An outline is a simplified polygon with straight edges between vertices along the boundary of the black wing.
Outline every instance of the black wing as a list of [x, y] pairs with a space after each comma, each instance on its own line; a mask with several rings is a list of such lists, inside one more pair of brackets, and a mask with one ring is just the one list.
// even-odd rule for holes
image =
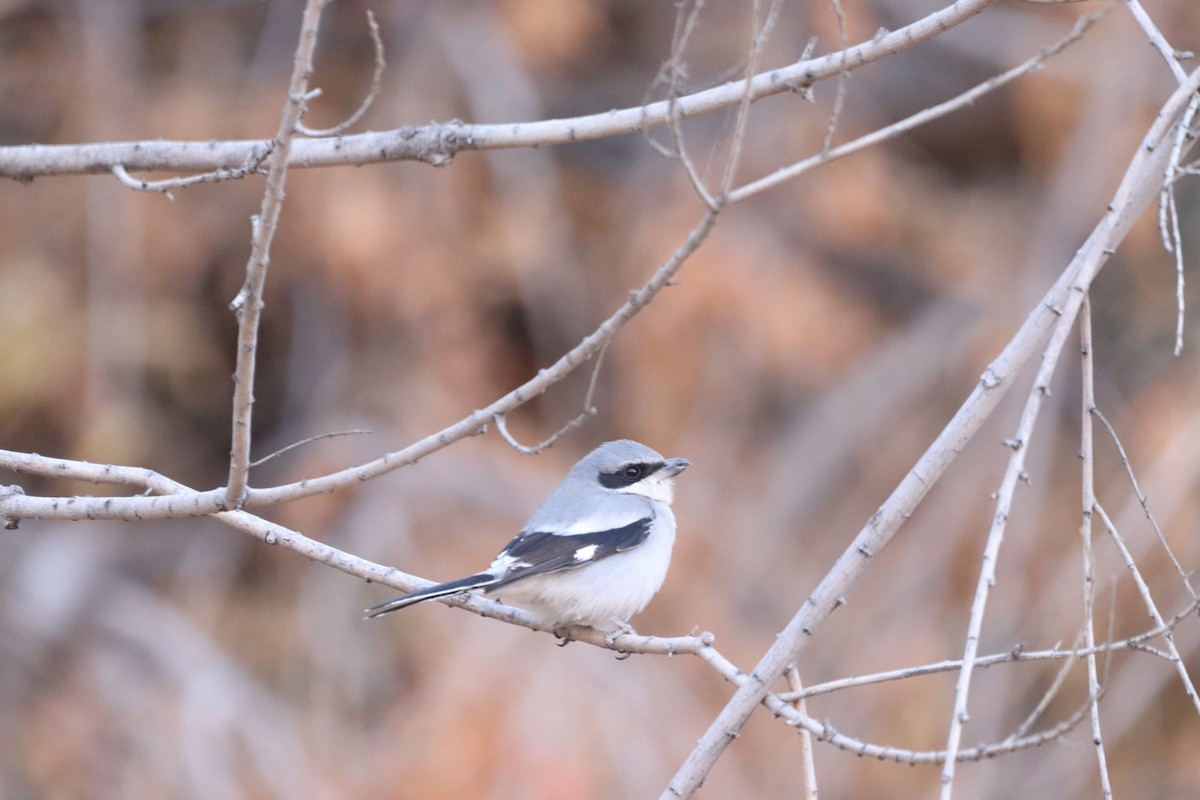
[[485, 588], [488, 592], [531, 575], [578, 567], [631, 549], [644, 542], [649, 536], [653, 517], [646, 517], [622, 527], [602, 531], [565, 535], [542, 531], [524, 533], [513, 539], [500, 554], [499, 558], [509, 558], [514, 561], [501, 579]]

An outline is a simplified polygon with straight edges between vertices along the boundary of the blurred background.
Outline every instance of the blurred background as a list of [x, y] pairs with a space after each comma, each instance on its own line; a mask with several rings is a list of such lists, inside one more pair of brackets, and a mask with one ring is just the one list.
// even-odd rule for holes
[[[352, 490], [265, 510], [269, 518], [368, 559], [441, 581], [485, 565], [574, 461], [601, 441], [626, 436], [694, 462], [676, 493], [681, 534], [669, 580], [635, 627], [662, 636], [711, 629], [722, 652], [747, 670], [946, 422], [1095, 224], [1174, 80], [1122, 6], [1043, 71], [934, 124], [731, 207], [678, 279], [616, 337], [598, 374], [595, 417], [546, 453], [522, 457], [491, 432]], [[140, 524], [29, 522], [0, 536], [0, 798], [615, 798], [656, 796], [733, 690], [697, 659], [614, 656], [432, 604], [368, 624], [360, 610], [393, 594], [201, 518]], [[291, 172], [268, 281], [255, 414], [255, 458], [312, 435], [361, 428], [372, 434], [313, 442], [254, 469], [252, 485], [270, 486], [359, 464], [446, 426], [520, 384], [592, 330], [677, 247], [702, 210], [680, 166], [634, 135], [560, 147], [460, 155], [444, 170], [408, 163]], [[235, 323], [227, 305], [241, 285], [262, 178], [178, 190], [173, 201], [97, 176], [0, 183], [0, 448], [152, 468], [199, 489], [221, 485], [227, 472]], [[300, 0], [20, 2], [0, 1], [0, 144], [269, 137], [276, 131], [299, 26]], [[502, 122], [572, 116], [641, 104], [670, 50], [674, 4], [627, 1], [345, 2], [330, 5], [322, 23], [310, 127], [340, 123], [368, 92], [373, 65], [366, 9], [377, 14], [388, 56], [381, 94], [359, 129], [383, 130], [435, 120]], [[799, 670], [807, 684], [960, 656], [995, 491], [1030, 372], [805, 651]], [[1148, 214], [1099, 277], [1093, 291], [1099, 404], [1120, 433], [1159, 521], [1185, 570], [1199, 564], [1200, 311], [1189, 312], [1184, 355], [1174, 358], [1175, 272]], [[987, 615], [981, 653], [1073, 645], [1081, 622], [1078, 356], [1070, 344], [1036, 433]], [[834, 141], [844, 141], [953, 96], [1031, 56], [1101, 4], [1035, 5], [1002, 0], [956, 30], [851, 75]], [[1200, 723], [1170, 664], [1147, 653], [1121, 653], [1105, 665], [1104, 732], [1117, 796], [1191, 798], [1200, 782]], [[955, 681], [951, 673], [814, 698], [808, 711], [847, 735], [900, 748], [943, 748]], [[1098, 796], [1087, 723], [1051, 745], [960, 768], [955, 788], [969, 798]], [[801, 786], [798, 735], [760, 712], [719, 762], [702, 797], [797, 797]], [[821, 149], [836, 87], [826, 80], [806, 99], [790, 93], [755, 104], [739, 177], [748, 180]], [[1049, 686], [1058, 664], [1016, 664], [976, 672], [965, 745], [1004, 739]], [[1098, 486], [1168, 617], [1189, 598], [1137, 506], [1112, 443], [1098, 433]], [[939, 770], [876, 762], [817, 745], [817, 776], [827, 797], [930, 797]], [[709, 1], [686, 57], [691, 91], [729, 79], [745, 57], [748, 3]], [[773, 67], [837, 48], [838, 20], [828, 3], [786, 4], [761, 64]], [[1146, 612], [1110, 543], [1098, 537], [1098, 618], [1119, 638], [1149, 628]], [[588, 367], [511, 416], [510, 429], [528, 444], [547, 436], [581, 409], [591, 372]], [[849, 42], [901, 26], [941, 6], [932, 0], [843, 0]], [[1200, 6], [1191, 0], [1146, 0], [1145, 7], [1179, 50], [1200, 49]], [[683, 126], [694, 159], [707, 176], [720, 176], [732, 118], [717, 114]], [[1087, 694], [1079, 665], [1035, 729], [1069, 716]], [[1184, 181], [1179, 193], [1188, 263], [1200, 247], [1197, 185]], [[8, 475], [30, 494], [94, 494], [107, 488]], [[1200, 671], [1200, 636], [1193, 616], [1176, 634], [1193, 675]], [[1200, 309], [1200, 281], [1188, 278], [1188, 309]]]

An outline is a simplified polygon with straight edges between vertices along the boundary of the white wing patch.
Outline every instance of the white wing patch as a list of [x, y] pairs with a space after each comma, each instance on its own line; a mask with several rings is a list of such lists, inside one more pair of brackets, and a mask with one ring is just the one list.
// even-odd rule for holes
[[529, 566], [514, 556], [507, 554], [507, 546], [503, 552], [493, 561], [488, 570], [497, 575], [501, 575], [511, 568], [525, 566]]
[[595, 544], [590, 544], [576, 550], [573, 556], [573, 560], [576, 562], [584, 562], [592, 559], [599, 548], [599, 545]]

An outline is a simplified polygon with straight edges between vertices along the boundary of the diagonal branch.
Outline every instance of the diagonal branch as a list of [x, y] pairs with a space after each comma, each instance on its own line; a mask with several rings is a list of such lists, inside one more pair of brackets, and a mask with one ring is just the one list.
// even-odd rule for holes
[[[1158, 626], [1164, 625], [1164, 620], [1152, 596], [1151, 591], [1119, 531], [1101, 504], [1096, 502], [1092, 511], [1098, 515], [1108, 533], [1113, 540], [1133, 578], [1136, 586], [1150, 616]], [[1163, 637], [1169, 657], [1177, 672], [1186, 694], [1198, 714], [1200, 714], [1200, 698], [1183, 659], [1175, 643], [1173, 630], [1166, 630]]]
[[1069, 299], [1079, 302], [1081, 294], [1138, 217], [1158, 193], [1170, 149], [1167, 145], [1200, 82], [1200, 69], [1167, 100], [1138, 149], [1113, 200], [1097, 227], [1006, 347], [982, 375], [979, 383], [946, 427], [847, 548], [707, 730], [666, 788], [662, 798], [691, 796], [728, 745], [789, 664], [795, 663], [800, 652], [866, 569], [873, 558], [887, 543], [988, 417], [1010, 387], [1016, 371], [1042, 349], [1061, 320]]
[[1024, 408], [1014, 437], [1004, 443], [1012, 449], [996, 498], [996, 509], [990, 526], [969, 619], [961, 667], [955, 691], [955, 699], [948, 732], [945, 760], [941, 777], [941, 798], [949, 800], [952, 794], [956, 757], [964, 727], [968, 719], [968, 698], [985, 612], [991, 589], [996, 584], [996, 568], [1018, 482], [1025, 477], [1025, 458], [1036, 422], [1045, 400], [1050, 394], [1050, 382], [1071, 328], [1082, 292], [1078, 283], [1073, 283], [1064, 308], [1042, 355], [1042, 360]]
[[[449, 426], [397, 451], [388, 453], [370, 462], [325, 475], [267, 489], [248, 488], [242, 506], [247, 508], [273, 504], [336, 491], [411, 464], [467, 436], [480, 434], [497, 414], [505, 414], [540, 395], [602, 350], [617, 332], [653, 300], [664, 289], [705, 240], [716, 221], [718, 210], [708, 209], [674, 254], [658, 267], [654, 275], [594, 331], [552, 365], [507, 394]], [[23, 519], [161, 519], [185, 516], [205, 516], [227, 510], [225, 488], [198, 492], [179, 488], [163, 490], [154, 485], [157, 496], [107, 497], [37, 497], [16, 493], [0, 494], [0, 518], [15, 523]], [[0, 449], [0, 467], [19, 473], [24, 472], [120, 485], [137, 485], [130, 477], [150, 472], [136, 468], [91, 464]]]

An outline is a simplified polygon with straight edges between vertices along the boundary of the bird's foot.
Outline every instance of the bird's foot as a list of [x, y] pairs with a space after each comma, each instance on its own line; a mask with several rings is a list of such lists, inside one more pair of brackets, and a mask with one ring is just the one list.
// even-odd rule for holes
[[621, 651], [616, 644], [616, 639], [624, 634], [636, 635], [636, 632], [628, 622], [616, 618], [612, 618], [618, 627], [606, 633], [604, 637], [604, 644], [609, 649], [618, 651], [617, 659], [624, 660], [633, 654], [629, 651]]

